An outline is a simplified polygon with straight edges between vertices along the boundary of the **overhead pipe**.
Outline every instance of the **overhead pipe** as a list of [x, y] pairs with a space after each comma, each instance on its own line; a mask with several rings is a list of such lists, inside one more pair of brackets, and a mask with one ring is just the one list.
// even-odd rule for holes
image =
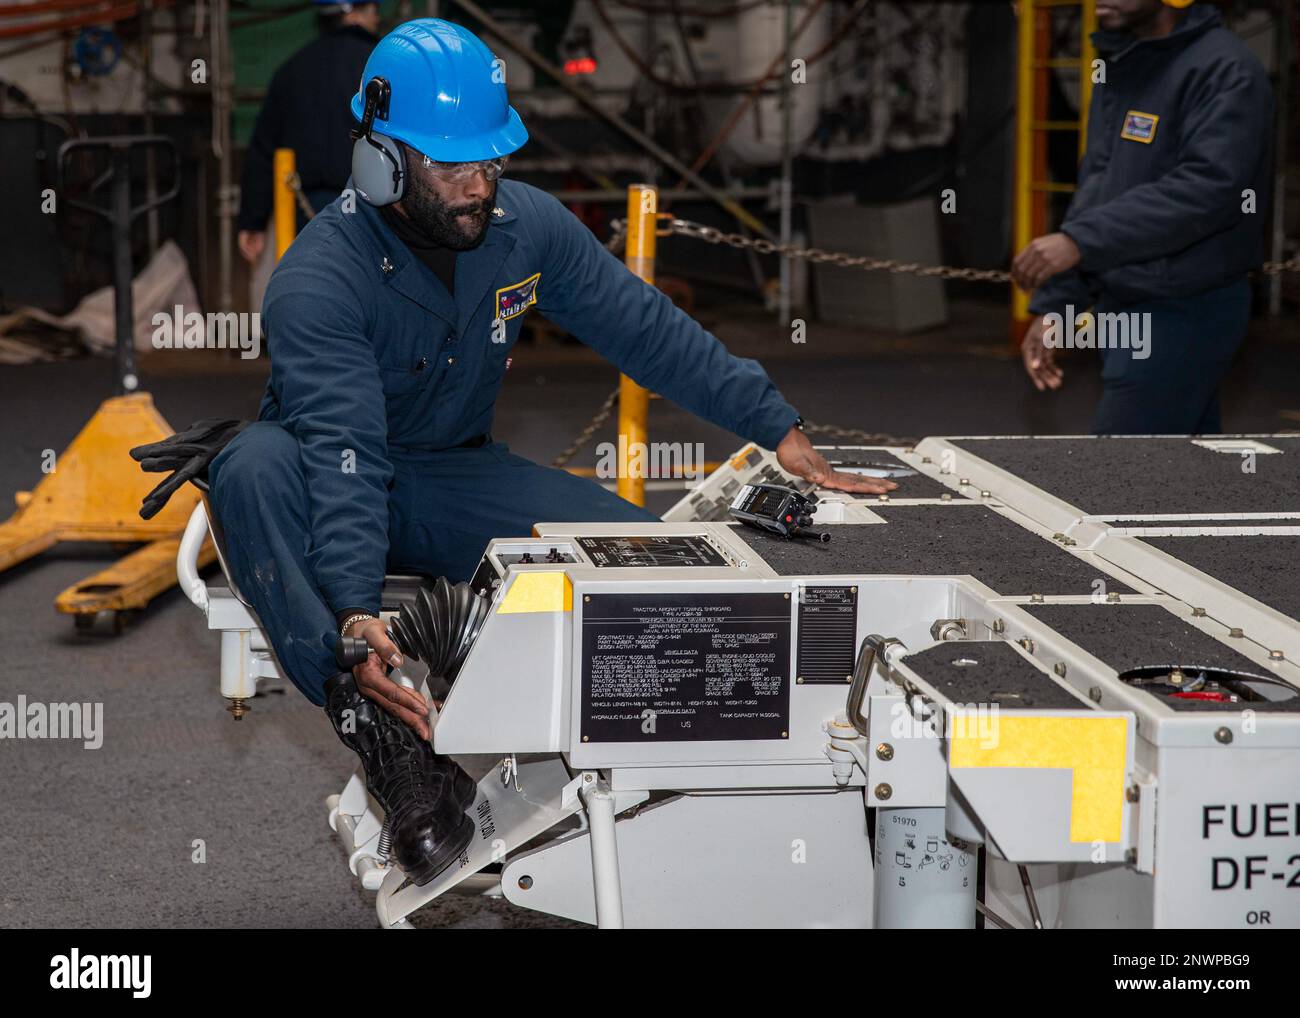
[[[725, 141], [747, 110], [757, 99], [763, 88], [776, 72], [779, 66], [787, 62], [794, 43], [802, 34], [823, 4], [825, 0], [814, 0], [789, 39], [787, 44], [773, 59], [763, 73], [751, 86], [711, 141], [696, 159], [689, 171], [693, 173], [707, 164]], [[671, 200], [689, 179], [682, 173], [681, 178], [672, 190], [664, 196]], [[852, 21], [865, 6], [866, 0], [859, 0], [859, 4], [850, 14], [846, 24]]]
[[771, 239], [773, 234], [760, 220], [697, 174], [643, 132], [618, 115], [607, 111], [564, 75], [563, 71], [526, 44], [514, 38], [505, 26], [472, 0], [452, 0], [457, 6], [476, 19], [488, 33], [540, 70], [554, 79], [561, 88], [572, 96], [586, 109], [634, 141], [682, 179], [691, 184], [738, 220], [763, 237]]
[[83, 10], [89, 8], [98, 8], [108, 5], [113, 0], [37, 0], [37, 2], [10, 4], [0, 8], [0, 18], [18, 18], [46, 12], [70, 10]]
[[131, 19], [139, 13], [139, 5], [133, 2], [104, 9], [99, 9], [75, 15], [55, 21], [32, 23], [0, 28], [0, 38], [14, 38], [59, 32], [67, 29], [93, 25], [98, 25]]

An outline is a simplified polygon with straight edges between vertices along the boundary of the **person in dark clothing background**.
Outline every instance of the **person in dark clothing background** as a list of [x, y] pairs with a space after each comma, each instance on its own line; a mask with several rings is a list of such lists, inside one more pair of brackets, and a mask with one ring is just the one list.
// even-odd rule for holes
[[344, 188], [351, 171], [352, 141], [349, 134], [353, 124], [347, 103], [356, 90], [368, 58], [378, 39], [380, 11], [378, 2], [343, 3], [316, 0], [322, 35], [297, 51], [274, 73], [255, 125], [243, 171], [237, 224], [239, 249], [245, 260], [255, 265], [265, 248], [266, 226], [273, 208], [272, 168], [275, 149], [285, 147], [295, 150], [297, 171], [305, 197], [315, 211], [335, 200]]
[[[1034, 291], [1029, 307], [1036, 316], [1021, 345], [1025, 369], [1038, 390], [1058, 390], [1064, 377], [1055, 357], [1061, 324], [1071, 337], [1076, 315], [1093, 307], [1095, 343], [1102, 356], [1103, 393], [1091, 428], [1095, 434], [1186, 434], [1219, 432], [1218, 385], [1246, 334], [1251, 300], [1248, 273], [1260, 264], [1271, 184], [1272, 92], [1265, 71], [1246, 45], [1223, 25], [1218, 9], [1189, 6], [1188, 0], [1099, 0], [1094, 45], [1104, 61], [1105, 79], [1094, 86], [1078, 188], [1059, 232], [1034, 239], [1014, 260], [1012, 274], [1019, 287]], [[1127, 331], [1148, 326], [1142, 343], [1116, 343], [1121, 323]], [[1103, 324], [1116, 326], [1108, 344]]]

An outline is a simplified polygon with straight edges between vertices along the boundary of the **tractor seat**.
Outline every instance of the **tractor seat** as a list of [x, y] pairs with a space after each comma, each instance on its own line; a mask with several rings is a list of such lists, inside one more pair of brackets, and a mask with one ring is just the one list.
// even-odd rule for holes
[[[202, 492], [202, 503], [218, 561], [227, 584], [232, 594], [251, 611], [253, 607], [240, 590], [228, 565], [227, 540], [224, 530], [210, 503], [208, 483], [204, 480], [195, 478], [190, 481]], [[424, 574], [386, 574], [381, 592], [381, 611], [399, 611], [403, 604], [412, 603], [420, 589], [433, 590], [434, 578]]]

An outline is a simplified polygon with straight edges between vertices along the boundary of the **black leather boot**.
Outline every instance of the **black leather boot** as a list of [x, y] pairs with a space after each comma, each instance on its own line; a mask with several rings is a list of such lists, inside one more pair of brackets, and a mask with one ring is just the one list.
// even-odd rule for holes
[[350, 673], [342, 673], [325, 682], [326, 711], [342, 742], [361, 757], [368, 790], [385, 811], [393, 854], [398, 864], [416, 884], [424, 885], [457, 860], [473, 839], [474, 824], [464, 811], [473, 801], [476, 785], [455, 762], [434, 753], [431, 746], [403, 722], [360, 694]]

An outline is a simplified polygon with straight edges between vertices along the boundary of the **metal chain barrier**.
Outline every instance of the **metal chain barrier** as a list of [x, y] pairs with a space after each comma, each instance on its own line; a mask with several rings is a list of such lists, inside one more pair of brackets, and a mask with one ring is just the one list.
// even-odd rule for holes
[[627, 222], [623, 219], [613, 220], [612, 225], [613, 232], [609, 240], [605, 242], [604, 247], [611, 252], [616, 253], [622, 249], [626, 241]]
[[[803, 429], [807, 434], [821, 434], [839, 440], [846, 440], [865, 445], [881, 445], [910, 446], [915, 444], [915, 440], [881, 433], [874, 433], [805, 421]], [[610, 417], [618, 403], [619, 391], [617, 386], [607, 397], [591, 420], [575, 438], [573, 442], [552, 461], [552, 466], [558, 468], [566, 466], [589, 442]], [[604, 245], [606, 249], [615, 252], [621, 249], [626, 239], [626, 220], [619, 219], [612, 222], [613, 233]], [[753, 242], [743, 237], [738, 237], [747, 246], [764, 246], [774, 251], [781, 247], [768, 241]], [[694, 224], [686, 225], [703, 230], [712, 229]], [[681, 220], [673, 220], [674, 225], [686, 222]]]
[[[866, 271], [886, 271], [898, 274], [912, 274], [925, 277], [996, 283], [1010, 283], [1011, 277], [1008, 272], [999, 270], [985, 270], [882, 259], [780, 243], [759, 237], [749, 237], [677, 218], [666, 218], [666, 233], [693, 237], [708, 243], [742, 249], [750, 249], [760, 254], [775, 254], [786, 257], [806, 259], [815, 264], [828, 264], [845, 268], [860, 268]], [[614, 223], [616, 230], [621, 221]]]
[[566, 466], [579, 451], [586, 446], [611, 415], [619, 400], [620, 389], [616, 386], [607, 397], [589, 423], [580, 431], [571, 444], [552, 461], [552, 467], [559, 468]]
[[[661, 233], [689, 236], [711, 244], [794, 258], [803, 258], [815, 264], [828, 264], [840, 267], [978, 282], [1010, 283], [1010, 273], [999, 270], [984, 270], [881, 259], [788, 244], [781, 244], [762, 238], [753, 238], [685, 220], [664, 216], [667, 225]], [[804, 433], [823, 435], [841, 441], [846, 440], [865, 445], [915, 445], [914, 439], [814, 423], [805, 421]], [[589, 442], [599, 428], [607, 421], [618, 401], [619, 391], [617, 387], [606, 399], [596, 414], [571, 445], [552, 462], [554, 467], [563, 467]], [[1266, 275], [1300, 271], [1300, 256], [1283, 261], [1263, 263], [1260, 271]], [[613, 233], [604, 246], [612, 252], [620, 249], [626, 239], [627, 220], [618, 219], [611, 222]]]
[[915, 438], [894, 436], [886, 433], [875, 433], [829, 425], [819, 424], [805, 420], [802, 430], [807, 434], [819, 434], [838, 440], [873, 446], [882, 445], [912, 447], [918, 442]]
[[[815, 264], [828, 264], [840, 267], [958, 280], [995, 283], [1011, 282], [1011, 273], [1001, 270], [985, 270], [882, 259], [780, 243], [762, 238], [754, 238], [685, 220], [665, 216], [664, 234], [690, 236], [710, 244], [753, 250], [760, 254], [775, 254], [786, 257], [806, 259]], [[1300, 256], [1285, 261], [1264, 263], [1259, 270], [1266, 275], [1300, 271]], [[616, 232], [627, 229], [625, 220], [616, 220], [611, 224]]]
[[1267, 275], [1278, 274], [1282, 272], [1300, 272], [1300, 256], [1298, 256], [1287, 260], [1276, 262], [1271, 261], [1263, 263], [1260, 270], [1263, 274]]
[[[870, 432], [805, 421], [802, 430], [809, 435], [818, 434], [841, 441], [847, 441], [857, 444], [873, 446], [881, 445], [911, 447], [916, 444], [916, 439], [890, 435], [886, 433]], [[557, 468], [565, 467], [591, 440], [612, 414], [618, 403], [620, 389], [616, 387], [607, 397], [591, 420], [575, 438], [571, 444], [552, 461], [551, 466]]]
[[299, 176], [296, 171], [286, 177], [286, 184], [293, 192], [298, 206], [308, 221], [314, 218], [315, 213], [303, 193]]

